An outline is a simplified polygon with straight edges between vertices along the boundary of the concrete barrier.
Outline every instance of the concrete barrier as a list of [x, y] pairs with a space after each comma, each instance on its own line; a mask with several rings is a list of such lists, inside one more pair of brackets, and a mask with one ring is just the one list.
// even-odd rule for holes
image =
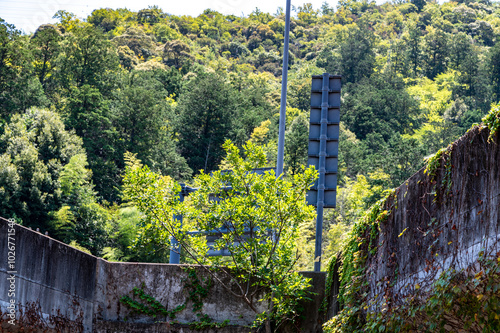
[[[193, 311], [192, 304], [188, 303], [185, 309], [176, 314], [175, 322], [166, 318], [156, 317], [131, 313], [130, 309], [119, 301], [125, 295], [132, 296], [133, 287], [143, 288], [145, 293], [151, 295], [169, 310], [183, 304], [187, 300], [183, 282], [187, 277], [186, 265], [109, 262], [76, 249], [42, 234], [19, 225], [14, 225], [15, 258], [14, 269], [8, 267], [8, 258], [0, 262], [0, 309], [2, 313], [0, 322], [3, 332], [36, 332], [44, 330], [48, 332], [96, 332], [100, 333], [123, 332], [188, 332], [193, 331], [185, 324], [199, 321], [198, 313], [208, 314], [215, 322], [229, 321], [229, 326], [219, 329], [218, 332], [248, 332], [256, 313], [243, 301], [230, 295], [223, 287], [215, 283], [209, 288], [208, 296], [203, 299], [203, 306], [200, 312]], [[324, 295], [325, 273], [304, 272], [313, 282], [314, 299], [305, 306], [307, 311], [306, 320], [302, 322], [303, 331], [310, 332], [321, 331], [322, 316], [318, 310]], [[8, 254], [8, 241], [9, 221], [0, 218], [0, 253]], [[16, 303], [16, 325], [9, 325], [8, 307], [12, 298]], [[15, 270], [15, 297], [9, 296], [11, 270]], [[189, 266], [194, 268], [200, 279], [209, 278], [206, 270], [198, 266]], [[264, 311], [263, 305], [257, 305], [258, 311]]]

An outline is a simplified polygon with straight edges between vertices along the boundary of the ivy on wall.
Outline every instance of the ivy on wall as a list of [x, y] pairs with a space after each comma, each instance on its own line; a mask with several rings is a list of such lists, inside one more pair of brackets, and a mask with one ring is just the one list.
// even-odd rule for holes
[[146, 293], [144, 290], [146, 286], [142, 284], [141, 288], [134, 287], [131, 292], [132, 297], [126, 295], [121, 298], [120, 302], [127, 306], [131, 310], [131, 314], [143, 314], [151, 317], [155, 319], [174, 320], [178, 313], [186, 309], [190, 302], [192, 305], [192, 311], [199, 317], [199, 322], [194, 322], [189, 324], [192, 329], [200, 330], [208, 328], [221, 328], [229, 325], [229, 319], [220, 323], [216, 322], [206, 314], [202, 314], [203, 301], [208, 295], [209, 291], [213, 283], [209, 277], [201, 278], [198, 275], [195, 267], [188, 266], [181, 268], [187, 273], [187, 277], [183, 279], [184, 286], [183, 290], [187, 295], [183, 304], [179, 305], [170, 311], [153, 296]]
[[397, 307], [390, 311], [368, 314], [366, 328], [371, 332], [456, 332], [462, 330], [469, 332], [500, 332], [500, 252], [493, 256], [486, 256], [483, 251], [478, 259], [479, 269], [475, 270], [469, 269], [456, 272], [453, 268], [443, 272], [428, 291], [417, 289], [414, 295], [408, 298]]
[[[364, 327], [366, 320], [366, 310], [371, 302], [368, 298], [368, 282], [366, 279], [366, 264], [370, 257], [376, 256], [378, 247], [379, 231], [379, 224], [385, 222], [393, 209], [396, 207], [395, 194], [395, 190], [389, 190], [385, 199], [378, 201], [366, 215], [360, 223], [355, 224], [349, 235], [349, 239], [343, 249], [342, 262], [340, 269], [340, 290], [338, 298], [342, 308], [339, 314], [330, 321], [324, 327], [326, 331], [337, 332], [348, 332], [355, 331], [357, 327]], [[330, 276], [333, 272], [330, 271], [327, 280], [331, 280]], [[333, 264], [328, 266], [333, 269]]]

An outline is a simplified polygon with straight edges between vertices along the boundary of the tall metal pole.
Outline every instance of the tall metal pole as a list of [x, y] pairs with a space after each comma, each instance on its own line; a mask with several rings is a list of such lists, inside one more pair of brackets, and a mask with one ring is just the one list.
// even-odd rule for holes
[[315, 252], [314, 271], [319, 272], [321, 269], [321, 254], [323, 219], [325, 183], [326, 163], [326, 146], [328, 122], [328, 104], [329, 82], [329, 73], [323, 73], [322, 90], [321, 118], [320, 127], [320, 136], [319, 159], [319, 177], [318, 181], [317, 204], [316, 238], [315, 245]]
[[[180, 245], [178, 241], [175, 237], [171, 236], [170, 239], [170, 245], [171, 245], [169, 261], [170, 264], [179, 264], [180, 262], [180, 257], [181, 249]], [[179, 201], [182, 202], [184, 201], [184, 184], [181, 184], [181, 190], [179, 194]], [[179, 221], [182, 226], [183, 217], [180, 213], [179, 215], [174, 215], [174, 219], [175, 219]]]
[[278, 146], [277, 163], [276, 177], [280, 177], [283, 172], [284, 148], [285, 135], [286, 117], [286, 108], [287, 86], [288, 63], [289, 43], [290, 17], [291, 0], [287, 0], [286, 4], [285, 31], [284, 42], [283, 57], [282, 78], [281, 101], [280, 107], [279, 130]]

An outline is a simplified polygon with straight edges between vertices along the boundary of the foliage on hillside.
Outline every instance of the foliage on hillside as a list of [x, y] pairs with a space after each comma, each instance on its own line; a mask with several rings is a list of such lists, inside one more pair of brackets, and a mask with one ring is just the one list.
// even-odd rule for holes
[[[166, 261], [169, 253], [158, 243], [144, 244], [133, 252], [129, 248], [137, 235], [137, 224], [143, 217], [135, 208], [122, 206], [120, 195], [126, 152], [133, 154], [152, 170], [186, 183], [203, 168], [206, 172], [218, 169], [223, 155], [222, 143], [230, 138], [239, 148], [249, 139], [264, 147], [270, 165], [274, 165], [277, 130], [284, 23], [283, 10], [270, 14], [256, 10], [246, 17], [227, 15], [208, 9], [197, 17], [171, 15], [156, 6], [134, 12], [124, 9], [97, 8], [85, 20], [63, 10], [56, 13], [57, 24], [43, 24], [31, 35], [24, 34], [0, 18], [0, 198], [0, 212], [5, 218], [15, 217], [27, 226], [38, 227], [65, 241], [90, 242], [85, 244], [92, 252], [116, 260]], [[326, 247], [331, 255], [338, 249], [338, 242], [367, 208], [381, 197], [383, 190], [398, 185], [423, 165], [423, 157], [449, 144], [485, 115], [492, 104], [500, 101], [500, 4], [486, 0], [438, 3], [417, 0], [378, 4], [368, 1], [346, 0], [334, 8], [325, 3], [319, 10], [307, 4], [296, 7], [291, 22], [290, 67], [288, 92], [286, 166], [288, 174], [294, 174], [306, 161], [305, 156], [311, 75], [327, 72], [343, 75], [338, 208], [328, 213]], [[34, 110], [51, 110], [38, 112], [59, 120], [52, 137], [32, 120]], [[57, 139], [57, 135], [74, 138], [74, 148], [42, 143]], [[313, 235], [312, 224], [304, 222], [301, 241], [305, 250]], [[301, 268], [310, 268], [312, 255], [308, 249], [297, 265]]]

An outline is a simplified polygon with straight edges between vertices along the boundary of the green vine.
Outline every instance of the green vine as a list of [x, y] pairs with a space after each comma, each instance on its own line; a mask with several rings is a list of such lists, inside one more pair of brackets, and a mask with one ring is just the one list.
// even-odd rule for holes
[[[444, 272], [440, 276], [429, 288], [421, 289], [418, 284], [414, 285], [415, 290], [411, 295], [399, 301], [398, 305], [378, 311], [368, 311], [374, 300], [367, 299], [366, 292], [362, 288], [366, 282], [358, 279], [365, 279], [365, 270], [357, 269], [363, 274], [352, 277], [351, 289], [344, 288], [343, 302], [344, 308], [338, 315], [324, 325], [324, 332], [447, 332], [463, 330], [470, 332], [500, 332], [500, 252], [495, 255], [487, 257], [481, 253], [473, 273], [470, 269], [457, 272], [451, 268]], [[345, 271], [341, 277], [344, 279]]]
[[[442, 164], [444, 165], [444, 172], [442, 181], [440, 189], [446, 199], [451, 193], [451, 189], [453, 184], [452, 179], [452, 175], [453, 167], [451, 159], [451, 153], [453, 149], [453, 145], [450, 145], [446, 148], [440, 149], [437, 153], [426, 159], [426, 167], [424, 173], [428, 176], [431, 183], [435, 182], [438, 174], [438, 170], [440, 169]], [[436, 201], [439, 196], [439, 192], [436, 188], [436, 185], [434, 185], [434, 196]]]
[[439, 332], [464, 330], [470, 332], [500, 332], [500, 257], [497, 253], [497, 257], [493, 256], [488, 258], [481, 255], [478, 261], [480, 269], [475, 275], [465, 270], [458, 272], [452, 269], [443, 272], [427, 291], [419, 289], [411, 296], [405, 299], [401, 304], [390, 311], [367, 314], [367, 323], [358, 329], [373, 332]]
[[443, 148], [439, 150], [433, 155], [427, 158], [426, 159], [426, 168], [424, 169], [424, 173], [430, 177], [431, 182], [435, 181], [437, 176], [437, 172], [441, 165], [441, 160], [448, 155], [448, 146], [447, 148]]
[[187, 274], [187, 278], [183, 279], [185, 290], [187, 290], [188, 294], [186, 301], [186, 303], [190, 300], [193, 305], [193, 311], [196, 312], [201, 311], [203, 304], [203, 299], [207, 297], [209, 290], [212, 286], [212, 282], [210, 278], [206, 278], [200, 279], [195, 268], [190, 266], [182, 267], [182, 268]]
[[213, 328], [221, 328], [225, 327], [229, 324], [229, 320], [225, 320], [221, 323], [215, 322], [207, 315], [202, 315], [198, 314], [199, 316], [199, 321], [197, 322], [191, 323], [190, 322], [189, 327], [194, 330], [201, 330]]
[[134, 313], [140, 313], [145, 314], [151, 316], [155, 318], [160, 315], [162, 315], [171, 319], [175, 319], [177, 313], [185, 309], [186, 305], [185, 303], [176, 307], [170, 311], [163, 305], [159, 302], [152, 296], [144, 292], [144, 282], [140, 288], [134, 287], [131, 293], [138, 298], [143, 301], [142, 303], [133, 299], [128, 296], [123, 296], [119, 301], [124, 304], [130, 308]]
[[[342, 265], [339, 272], [341, 284], [338, 298], [342, 309], [337, 315], [324, 325], [324, 332], [444, 332], [464, 330], [471, 332], [500, 332], [500, 252], [486, 260], [483, 253], [474, 267], [481, 267], [472, 275], [469, 270], [457, 272], [453, 270], [446, 271], [428, 288], [421, 288], [419, 284], [414, 285], [410, 296], [402, 298], [393, 295], [392, 290], [400, 274], [398, 267], [394, 267], [394, 275], [384, 282], [387, 286], [384, 296], [377, 295], [373, 298], [369, 298], [369, 281], [367, 262], [377, 254], [378, 248], [375, 244], [379, 238], [380, 223], [386, 221], [396, 203], [390, 207], [390, 197], [375, 204], [360, 222], [356, 223], [343, 250]], [[451, 174], [452, 170], [451, 157], [444, 161], [443, 191], [448, 194], [451, 190]], [[444, 149], [435, 160], [430, 160], [429, 173], [441, 166], [443, 154], [449, 157]], [[428, 226], [436, 226], [438, 220], [433, 217]], [[406, 229], [397, 236], [400, 237], [405, 233]], [[372, 311], [377, 307], [381, 311]], [[328, 276], [333, 277], [333, 270]], [[329, 271], [334, 268], [330, 264]]]
[[[182, 280], [184, 283], [184, 289], [187, 293], [187, 297], [183, 304], [179, 305], [170, 311], [155, 298], [144, 291], [145, 285], [143, 282], [140, 288], [134, 287], [131, 291], [133, 298], [127, 295], [121, 298], [120, 302], [124, 304], [134, 313], [140, 313], [156, 318], [160, 315], [174, 320], [177, 314], [185, 309], [191, 300], [193, 312], [197, 313], [200, 322], [189, 323], [190, 328], [197, 330], [209, 328], [221, 328], [229, 325], [229, 320], [226, 320], [221, 323], [213, 322], [213, 319], [206, 314], [199, 313], [203, 306], [203, 301], [208, 295], [212, 282], [210, 278], [199, 278], [195, 267], [186, 266], [181, 268], [187, 273], [187, 277]], [[133, 299], [138, 298], [138, 300]]]
[[445, 195], [445, 197], [448, 197], [451, 193], [452, 183], [453, 185], [452, 178], [452, 169], [453, 167], [451, 163], [451, 156], [448, 156], [448, 157], [445, 162], [445, 171], [444, 176], [442, 182], [442, 187], [444, 191]]
[[364, 314], [367, 308], [367, 291], [368, 283], [365, 278], [367, 269], [366, 264], [368, 257], [376, 255], [378, 248], [379, 228], [379, 224], [387, 221], [391, 211], [387, 209], [389, 205], [389, 199], [393, 198], [395, 206], [396, 202], [395, 190], [391, 190], [384, 199], [379, 200], [358, 224], [356, 223], [350, 233], [348, 241], [343, 250], [342, 260], [342, 264], [340, 268], [340, 290], [338, 298], [342, 308], [339, 314], [326, 324], [325, 328], [328, 329], [335, 327], [342, 332], [346, 331], [348, 332], [357, 330], [354, 328], [363, 326], [365, 321]]
[[327, 313], [330, 302], [329, 301], [332, 296], [332, 288], [334, 280], [335, 268], [338, 258], [334, 256], [330, 260], [327, 266], [326, 273], [327, 271], [326, 283], [325, 292], [325, 296], [323, 300], [320, 308], [320, 312]]
[[[363, 267], [366, 256], [359, 257], [358, 251], [364, 246], [363, 237], [367, 230], [369, 230], [369, 242], [367, 248], [371, 256], [376, 255], [378, 248], [379, 224], [387, 221], [390, 214], [389, 210], [384, 209], [387, 205], [389, 197], [392, 197], [394, 201], [392, 206], [397, 207], [397, 198], [395, 189], [387, 191], [386, 197], [378, 201], [365, 216], [360, 224], [356, 224], [350, 234], [350, 238], [345, 255], [342, 255], [344, 263], [347, 260], [355, 259], [360, 263], [350, 266], [347, 264], [340, 267], [344, 273], [342, 277], [342, 281], [349, 281], [353, 276], [362, 271], [355, 267]], [[325, 297], [321, 305], [320, 311], [326, 312], [328, 308], [331, 295], [331, 290], [333, 283], [333, 279], [335, 272], [335, 264], [341, 259], [333, 257], [328, 264], [326, 282]]]
[[490, 132], [489, 135], [488, 141], [493, 140], [493, 139], [500, 127], [500, 104], [495, 104], [497, 105], [492, 105], [492, 107], [489, 113], [482, 119], [483, 123], [487, 126]]

